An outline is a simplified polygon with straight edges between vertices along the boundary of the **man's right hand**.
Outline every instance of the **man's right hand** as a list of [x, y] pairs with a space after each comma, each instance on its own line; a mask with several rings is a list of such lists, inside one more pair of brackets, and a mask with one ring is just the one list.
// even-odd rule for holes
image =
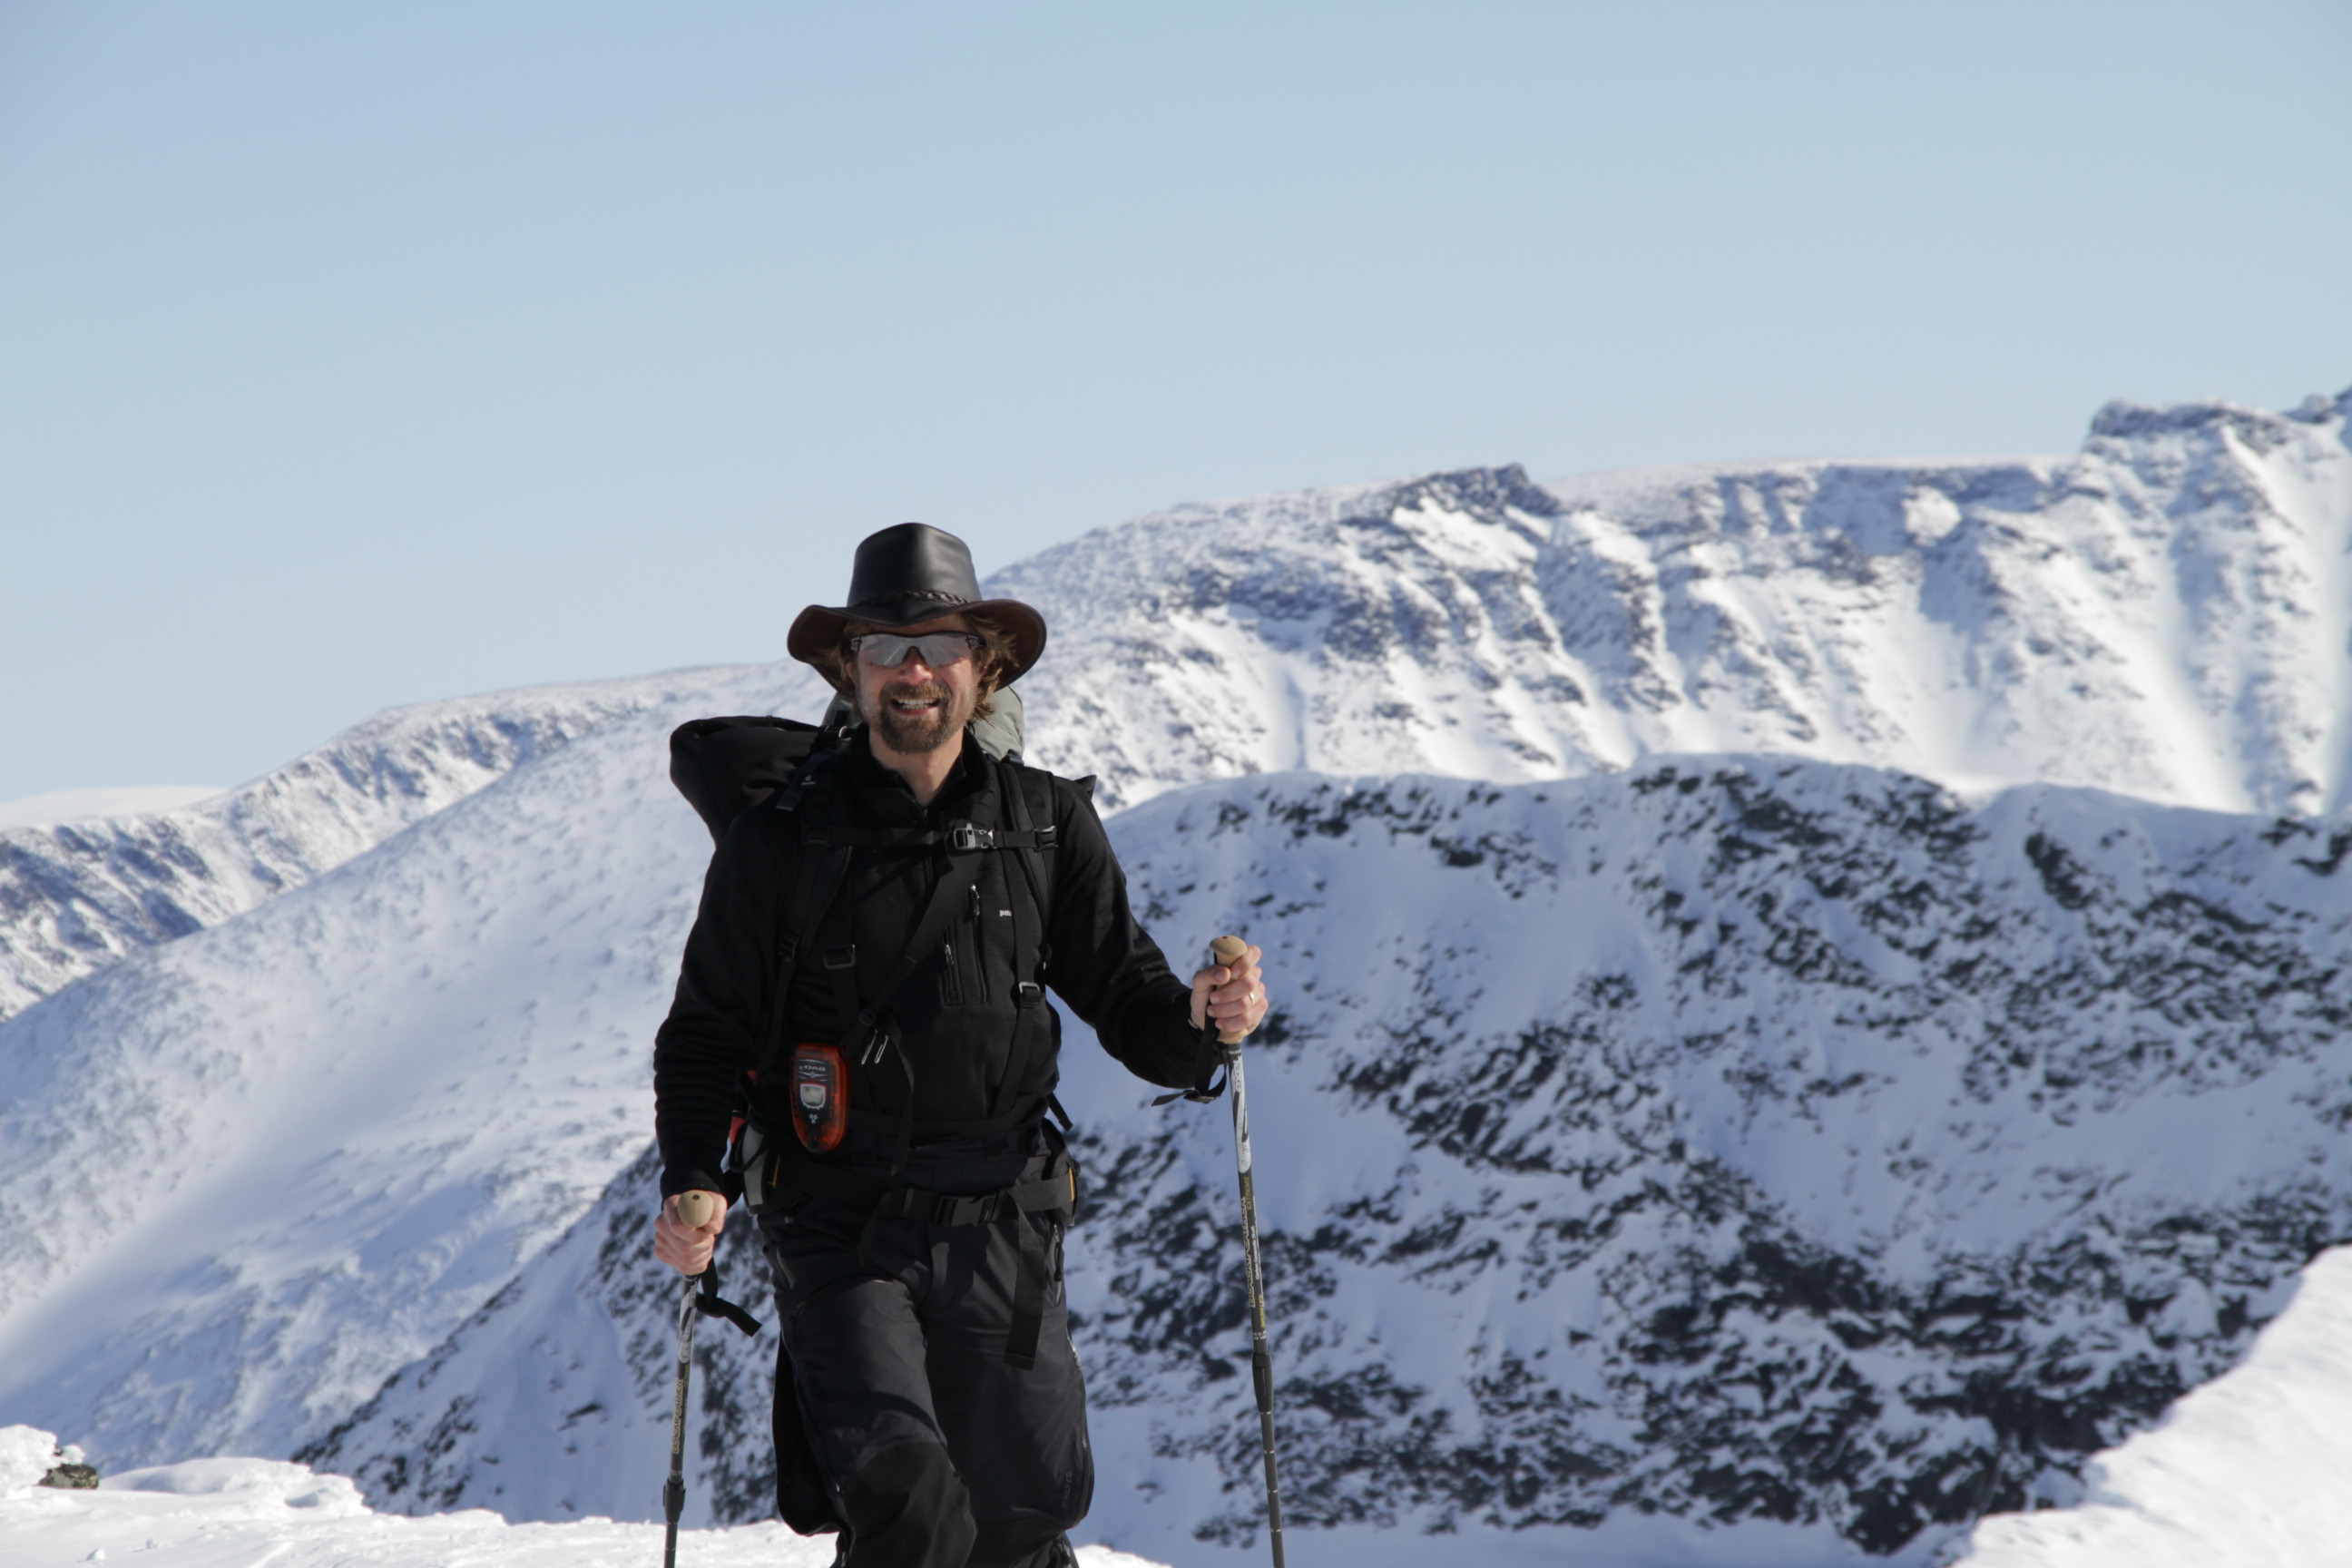
[[655, 1249], [657, 1258], [688, 1277], [698, 1275], [708, 1268], [726, 1221], [727, 1199], [719, 1194], [709, 1193], [714, 1210], [708, 1224], [698, 1228], [686, 1226], [679, 1213], [680, 1201], [686, 1194], [674, 1194], [665, 1201], [655, 1223]]

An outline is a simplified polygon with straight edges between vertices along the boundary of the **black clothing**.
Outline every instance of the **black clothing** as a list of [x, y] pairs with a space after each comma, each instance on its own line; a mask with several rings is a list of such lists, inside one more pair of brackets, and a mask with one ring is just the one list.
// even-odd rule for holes
[[[1010, 1568], [1069, 1560], [1063, 1533], [1087, 1512], [1093, 1483], [1081, 1375], [1069, 1340], [1061, 1265], [1063, 1205], [1037, 1208], [1038, 1184], [1069, 1173], [1057, 1131], [1041, 1122], [1058, 1074], [1059, 1020], [1034, 983], [1049, 984], [1132, 1072], [1166, 1088], [1200, 1080], [1203, 1034], [1189, 1023], [1190, 991], [1133, 918], [1120, 869], [1087, 795], [1065, 780], [986, 757], [968, 738], [956, 769], [928, 810], [856, 733], [789, 811], [758, 805], [735, 817], [715, 850], [670, 1014], [656, 1037], [654, 1070], [664, 1193], [716, 1189], [731, 1116], [743, 1103], [796, 1170], [758, 1221], [775, 1277], [783, 1346], [778, 1398], [780, 1500], [805, 1517], [812, 1459], [858, 1568]], [[849, 1132], [840, 1148], [820, 1157], [798, 1149], [783, 1106], [761, 1101], [794, 1044], [836, 1044], [851, 1066]], [[879, 1031], [848, 1026], [880, 994], [944, 882], [956, 917], [887, 997]], [[877, 844], [875, 838], [934, 837], [960, 823], [1036, 847], [973, 849], [940, 842]], [[841, 843], [852, 844], [829, 913], [803, 907]], [[799, 933], [779, 1031], [774, 994], [786, 930]], [[782, 1053], [757, 1085], [746, 1081], [772, 1051]], [[785, 1401], [796, 1403], [802, 1433], [790, 1431]]]
[[[854, 1538], [853, 1561], [927, 1568], [1004, 1568], [1034, 1557], [1086, 1515], [1094, 1484], [1081, 1374], [1068, 1335], [1058, 1226], [1035, 1216], [988, 1226], [945, 1226], [908, 1220], [873, 1220], [861, 1209], [814, 1197], [790, 1214], [761, 1216], [762, 1240], [776, 1275], [779, 1314], [794, 1380], [777, 1398], [797, 1400], [816, 1458]], [[1051, 1158], [1042, 1132], [927, 1145], [910, 1160], [907, 1179], [940, 1190], [985, 1190], [1039, 1176]], [[1016, 1371], [1004, 1356], [1022, 1265], [1016, 1224], [1048, 1226], [1052, 1267], [1035, 1365]]]
[[[1121, 872], [1089, 800], [1066, 780], [990, 760], [968, 742], [950, 778], [927, 810], [899, 777], [875, 761], [861, 731], [853, 734], [828, 785], [843, 818], [853, 828], [938, 828], [959, 819], [993, 825], [1006, 821], [998, 773], [1048, 782], [1055, 847], [1042, 854], [1050, 907], [1042, 934], [1051, 959], [1044, 979], [1132, 1072], [1152, 1083], [1181, 1088], [1195, 1081], [1201, 1035], [1189, 1025], [1190, 991], [1132, 917]], [[655, 1087], [665, 1195], [697, 1187], [715, 1190], [740, 1079], [768, 1037], [784, 898], [810, 858], [802, 840], [825, 794], [815, 789], [795, 812], [756, 807], [737, 817], [714, 853], [670, 1013], [656, 1037]], [[895, 1121], [907, 1107], [908, 1068], [918, 1121], [952, 1124], [988, 1116], [1007, 1066], [1026, 1055], [1017, 1098], [1034, 1111], [1057, 1079], [1058, 1020], [1050, 1005], [1017, 1006], [1013, 926], [1037, 918], [1016, 850], [982, 853], [979, 881], [940, 951], [926, 954], [889, 1003], [894, 1046], [878, 1063], [858, 1065], [851, 1099], [856, 1125]], [[949, 862], [941, 849], [856, 848], [831, 915], [809, 938], [824, 949], [854, 944], [858, 987], [871, 996], [898, 959]], [[782, 1043], [842, 1042], [834, 990], [822, 963], [804, 959], [796, 968]], [[762, 1119], [786, 1136], [783, 1116]]]

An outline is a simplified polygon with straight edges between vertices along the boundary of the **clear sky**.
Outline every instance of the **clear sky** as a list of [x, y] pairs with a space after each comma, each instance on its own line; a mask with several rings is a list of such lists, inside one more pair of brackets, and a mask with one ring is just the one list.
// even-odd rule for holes
[[1173, 502], [1515, 460], [1538, 477], [1702, 458], [2014, 454], [2071, 450], [2101, 401], [2218, 396], [2278, 407], [2352, 384], [2352, 8], [2341, 0], [2004, 4], [1129, 4], [60, 3], [0, 0], [0, 797], [94, 785], [237, 783], [385, 705], [510, 685], [779, 657], [791, 614], [839, 595], [857, 536], [912, 517], [964, 533], [986, 570], [1096, 526]]

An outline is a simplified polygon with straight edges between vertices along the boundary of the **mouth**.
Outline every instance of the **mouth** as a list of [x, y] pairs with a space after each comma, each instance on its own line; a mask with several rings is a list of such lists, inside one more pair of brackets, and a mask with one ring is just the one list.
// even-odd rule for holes
[[938, 711], [944, 707], [945, 692], [934, 688], [925, 688], [893, 694], [887, 699], [887, 707], [895, 713], [908, 717], [919, 717]]

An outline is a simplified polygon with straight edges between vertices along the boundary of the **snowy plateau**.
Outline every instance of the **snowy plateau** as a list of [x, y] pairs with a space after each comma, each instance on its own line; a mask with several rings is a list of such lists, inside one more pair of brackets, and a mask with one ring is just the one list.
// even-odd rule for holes
[[[1277, 1010], [1251, 1061], [1293, 1555], [1304, 1565], [1455, 1559], [1638, 1564], [2347, 1563], [2352, 1394], [2352, 394], [2294, 410], [2110, 405], [2075, 456], [2017, 461], [1723, 464], [1537, 482], [1509, 468], [1175, 510], [1087, 534], [991, 579], [1046, 613], [1054, 644], [1024, 684], [1033, 761], [1094, 776], [1146, 921], [1180, 963], [1228, 928], [1264, 945]], [[636, 1561], [658, 1516], [676, 1289], [650, 1259], [649, 1051], [709, 843], [665, 779], [667, 731], [710, 713], [816, 714], [824, 692], [789, 663], [478, 697], [383, 714], [254, 784], [157, 815], [0, 827], [0, 1417], [81, 1446], [110, 1480], [95, 1494], [0, 1486], [0, 1563], [63, 1563], [158, 1542], [156, 1563]], [[1064, 1071], [1089, 1188], [1067, 1267], [1102, 1479], [1084, 1539], [1164, 1563], [1264, 1560], [1224, 1108], [1160, 1109], [1073, 1026]], [[817, 1562], [767, 1523], [772, 1342], [703, 1331], [686, 1562]], [[740, 1289], [760, 1274], [739, 1223], [721, 1258]]]

